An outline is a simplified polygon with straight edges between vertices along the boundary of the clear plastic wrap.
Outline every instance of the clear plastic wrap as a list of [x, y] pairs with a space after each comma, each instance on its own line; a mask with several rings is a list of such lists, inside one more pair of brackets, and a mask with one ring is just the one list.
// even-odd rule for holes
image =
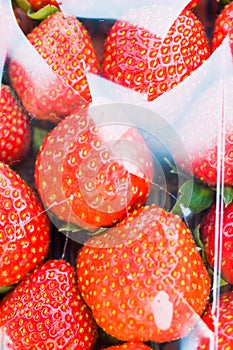
[[[224, 7], [217, 1], [158, 0], [138, 1], [88, 1], [63, 0], [54, 6], [47, 5], [41, 10], [35, 12], [28, 1], [3, 0], [0, 4], [0, 75], [1, 79], [0, 128], [1, 143], [0, 156], [0, 282], [0, 349], [30, 350], [35, 349], [121, 349], [122, 344], [131, 350], [147, 347], [158, 350], [219, 349], [233, 349], [232, 318], [233, 246], [231, 242], [233, 222], [233, 110], [232, 94], [233, 86], [232, 3], [229, 8], [224, 31], [220, 28], [215, 32], [218, 18]], [[19, 176], [36, 195], [38, 202], [38, 227], [36, 233], [31, 218], [32, 206], [22, 207], [29, 200], [30, 192], [18, 184], [8, 167]], [[65, 277], [67, 285], [51, 287], [66, 268], [74, 272], [75, 289], [70, 293], [66, 292], [72, 283]], [[30, 134], [30, 145], [22, 156], [20, 140], [24, 137], [21, 118], [28, 118]], [[47, 228], [47, 219], [50, 227], [49, 251], [42, 256], [40, 233]], [[90, 315], [84, 326], [76, 308], [81, 298]], [[9, 87], [20, 111], [15, 109], [3, 93], [5, 86]], [[61, 260], [65, 267], [58, 272], [50, 270]], [[59, 308], [62, 320], [58, 321], [51, 307]], [[21, 286], [31, 286], [32, 292], [23, 294]], [[74, 303], [68, 316], [66, 306]], [[72, 301], [77, 287], [78, 301]], [[30, 243], [39, 240], [38, 248]], [[42, 273], [48, 265], [47, 277]], [[30, 259], [35, 263], [29, 269]]]

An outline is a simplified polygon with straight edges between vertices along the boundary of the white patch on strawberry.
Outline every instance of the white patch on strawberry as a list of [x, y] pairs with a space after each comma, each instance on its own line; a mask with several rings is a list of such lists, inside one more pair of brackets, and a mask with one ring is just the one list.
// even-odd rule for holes
[[165, 330], [164, 331], [169, 329], [172, 323], [173, 315], [173, 311], [174, 307], [172, 302], [169, 299], [169, 295], [164, 291], [159, 291], [151, 303], [151, 306], [156, 326], [161, 330]]
[[3, 328], [0, 328], [0, 350], [12, 350], [13, 348], [13, 344], [11, 340], [8, 336]]

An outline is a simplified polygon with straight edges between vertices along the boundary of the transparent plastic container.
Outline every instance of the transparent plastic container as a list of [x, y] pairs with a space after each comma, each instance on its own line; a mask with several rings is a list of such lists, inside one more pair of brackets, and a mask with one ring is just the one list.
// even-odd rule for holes
[[[38, 264], [14, 283], [0, 283], [0, 349], [49, 349], [50, 339], [38, 340], [41, 335], [32, 308], [27, 320], [30, 331], [27, 339], [20, 324], [18, 329], [21, 335], [16, 337], [12, 326], [19, 310], [16, 304], [12, 307], [12, 313], [7, 316], [6, 299], [39, 267], [51, 260], [64, 260], [73, 267], [77, 287], [94, 320], [96, 334], [92, 345], [80, 344], [77, 336], [60, 345], [53, 339], [53, 349], [88, 349], [99, 350], [131, 342], [143, 344], [155, 350], [218, 349], [233, 349], [231, 296], [233, 279], [232, 245], [231, 241], [233, 222], [233, 104], [231, 94], [233, 86], [232, 32], [230, 20], [227, 34], [213, 50], [212, 44], [216, 21], [223, 8], [218, 2], [202, 0], [192, 6], [188, 0], [162, 2], [158, 0], [102, 1], [87, 0], [80, 3], [74, 0], [63, 0], [59, 8], [46, 6], [46, 10], [35, 12], [27, 3], [26, 8], [20, 9], [22, 3], [5, 0], [0, 3], [0, 76], [2, 81], [0, 115], [4, 116], [3, 85], [9, 86], [29, 121], [31, 138], [30, 145], [22, 158], [13, 160], [9, 165], [36, 194], [50, 225], [50, 240], [48, 252]], [[10, 243], [5, 241], [6, 224], [3, 219], [0, 223], [0, 242], [2, 246], [0, 264], [2, 279], [6, 274], [6, 253]], [[7, 138], [11, 139], [0, 118], [1, 154], [2, 159]], [[1, 181], [0, 188], [2, 206], [0, 213], [4, 216], [6, 190]], [[10, 241], [20, 245], [20, 238], [9, 236]], [[42, 321], [53, 320], [53, 314], [48, 314]], [[21, 315], [28, 314], [27, 302]], [[25, 264], [22, 251], [21, 267]], [[16, 232], [18, 225], [11, 222]], [[20, 213], [14, 208], [16, 217]]]

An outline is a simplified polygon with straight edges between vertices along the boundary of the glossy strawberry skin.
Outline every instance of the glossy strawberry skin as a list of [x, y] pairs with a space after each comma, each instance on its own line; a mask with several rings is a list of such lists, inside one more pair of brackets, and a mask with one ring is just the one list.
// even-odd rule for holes
[[227, 35], [228, 33], [230, 40], [232, 53], [233, 55], [233, 4], [232, 2], [225, 6], [216, 19], [212, 36], [211, 48], [212, 52], [220, 46]]
[[115, 227], [110, 229], [105, 233], [87, 241], [79, 253], [77, 259], [78, 284], [84, 299], [90, 307], [97, 324], [109, 334], [121, 340], [138, 342], [150, 340], [160, 343], [174, 340], [186, 335], [191, 329], [204, 309], [207, 302], [210, 290], [210, 280], [205, 267], [195, 246], [190, 232], [179, 218], [154, 205], [142, 208], [128, 216], [125, 220]]
[[[38, 65], [42, 64], [34, 58], [35, 62], [35, 67], [33, 67], [33, 61], [29, 63], [29, 69], [27, 66], [27, 61], [25, 61], [25, 66], [13, 58], [9, 67], [9, 74], [11, 83], [26, 110], [35, 117], [39, 119], [47, 119], [56, 122], [73, 111], [87, 105], [91, 102], [91, 96], [86, 77], [87, 72], [97, 73], [99, 70], [99, 64], [88, 33], [81, 23], [74, 16], [66, 16], [60, 11], [48, 17], [32, 30], [27, 37], [29, 41], [44, 59], [54, 76], [42, 77], [36, 70]], [[20, 49], [23, 55], [23, 46]]]
[[29, 149], [30, 144], [31, 140], [31, 131], [29, 119], [26, 113], [19, 104], [12, 92], [9, 86], [2, 84], [0, 88], [0, 161], [12, 165], [22, 160], [26, 155]]
[[[102, 70], [103, 76], [117, 83], [135, 90], [139, 92], [147, 94], [149, 102], [165, 92], [171, 89], [188, 76], [204, 62], [209, 56], [209, 48], [207, 40], [202, 24], [191, 11], [185, 9], [177, 18], [164, 39], [159, 36], [160, 29], [161, 18], [157, 18], [161, 7], [153, 6], [146, 11], [140, 13], [141, 10], [136, 10], [128, 20], [117, 20], [110, 31], [105, 44], [103, 64]], [[158, 21], [157, 34], [156, 29], [150, 30], [150, 25], [154, 25]], [[145, 18], [143, 27], [143, 21], [137, 26], [137, 18]], [[149, 17], [152, 24], [148, 23], [147, 18]]]
[[[118, 123], [111, 123], [96, 121], [95, 116], [100, 110], [93, 108], [71, 115], [66, 118], [53, 129], [43, 143], [36, 161], [35, 177], [37, 189], [46, 208], [51, 208], [52, 212], [63, 220], [71, 222], [86, 229], [94, 230], [100, 227], [112, 226], [124, 218], [128, 212], [146, 203], [153, 175], [153, 164], [150, 152], [138, 131], [133, 127]], [[102, 111], [107, 114], [111, 112], [111, 108], [116, 108], [111, 106]]]
[[[226, 348], [230, 349], [233, 345], [233, 335], [232, 328], [233, 324], [232, 320], [233, 304], [233, 291], [222, 293], [219, 297], [219, 309], [214, 311], [213, 315], [213, 305], [210, 304], [203, 314], [202, 319], [206, 324], [207, 326], [213, 333], [213, 336], [216, 335], [216, 341], [222, 349]], [[218, 318], [218, 330], [216, 333], [215, 326], [216, 318]], [[201, 349], [202, 339], [199, 345]], [[211, 349], [207, 347], [206, 349]]]
[[58, 8], [59, 8], [60, 1], [52, 0], [29, 0], [29, 2], [33, 10], [33, 11], [37, 11], [44, 7], [48, 5], [54, 6]]
[[36, 196], [29, 186], [12, 170], [5, 163], [0, 163], [0, 264], [1, 268], [0, 281], [0, 286], [5, 286], [17, 283], [29, 272], [32, 270], [46, 258], [48, 252], [50, 240], [50, 226], [48, 218], [41, 204]]
[[230, 289], [217, 293], [217, 298], [216, 302], [212, 302], [208, 305], [203, 314], [197, 326], [193, 330], [188, 337], [184, 340], [185, 348], [189, 349], [194, 348], [195, 343], [195, 349], [200, 350], [210, 350], [214, 348], [219, 349], [225, 350], [232, 349], [233, 343], [233, 335], [232, 331], [233, 327], [232, 317], [233, 307], [233, 291]]
[[200, 0], [191, 0], [187, 6], [185, 7], [189, 9], [190, 9], [194, 8], [198, 5], [199, 1]]
[[174, 145], [174, 154], [177, 165], [184, 170], [192, 174], [201, 181], [213, 187], [217, 187], [217, 181], [227, 186], [232, 186], [233, 182], [233, 156], [232, 152], [233, 124], [232, 95], [233, 80], [231, 75], [230, 77], [217, 80], [207, 86], [207, 88], [202, 90], [193, 103], [187, 112], [177, 125], [177, 130], [183, 143], [189, 157], [183, 157], [180, 149], [176, 149], [176, 145]]
[[90, 311], [84, 302], [77, 288], [74, 271], [70, 264], [62, 260], [49, 260], [35, 270], [27, 277], [9, 294], [0, 302], [0, 324], [13, 344], [15, 350], [69, 349], [71, 350], [80, 349], [91, 350], [94, 344], [97, 336], [97, 329], [91, 315]]
[[[220, 262], [216, 262], [216, 255], [221, 261], [221, 269], [218, 273], [222, 274], [223, 278], [230, 283], [233, 283], [233, 253], [232, 230], [233, 203], [233, 202], [230, 203], [230, 204], [224, 207], [224, 211], [222, 214], [222, 223], [220, 213], [216, 209], [216, 204], [214, 203], [208, 211], [203, 217], [200, 227], [200, 236], [203, 242], [206, 256], [208, 262], [213, 269], [215, 265], [215, 262], [218, 266]], [[216, 226], [217, 222], [216, 220], [220, 220], [218, 227]], [[218, 234], [219, 236], [217, 241]]]

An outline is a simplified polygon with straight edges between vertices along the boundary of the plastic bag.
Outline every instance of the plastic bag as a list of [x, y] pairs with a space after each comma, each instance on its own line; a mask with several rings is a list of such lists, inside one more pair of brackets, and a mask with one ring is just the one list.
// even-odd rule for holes
[[[4, 350], [9, 339], [11, 349], [43, 348], [48, 345], [57, 349], [71, 348], [100, 349], [132, 342], [136, 344], [143, 343], [153, 349], [200, 349], [204, 344], [206, 349], [224, 349], [223, 342], [232, 347], [231, 318], [224, 324], [223, 310], [231, 306], [231, 287], [231, 249], [233, 161], [232, 135], [233, 123], [231, 94], [233, 81], [231, 30], [215, 50], [211, 52], [211, 42], [216, 18], [222, 8], [215, 2], [200, 0], [198, 4], [186, 0], [161, 2], [156, 0], [144, 1], [84, 1], [62, 0], [59, 8], [46, 6], [42, 11], [34, 12], [27, 2], [27, 12], [19, 8], [20, 2], [3, 1], [0, 5], [0, 73], [2, 84], [9, 86], [30, 122], [31, 147], [23, 159], [14, 160], [9, 165], [36, 193], [51, 226], [50, 250], [39, 266], [50, 260], [66, 260], [76, 272], [76, 284], [93, 318], [93, 339], [87, 344], [77, 336], [72, 323], [67, 322], [67, 344], [59, 340], [59, 324], [53, 323], [54, 339], [50, 334], [44, 317], [45, 336], [40, 334], [33, 309], [21, 311], [15, 306], [10, 314], [7, 301], [11, 294], [17, 299], [17, 288], [27, 275], [9, 286], [1, 286], [2, 296], [0, 303], [0, 346]], [[21, 237], [10, 236], [11, 242], [5, 241], [5, 222], [0, 225], [0, 239], [3, 249], [9, 249], [13, 239], [15, 246], [22, 245]], [[12, 331], [13, 322], [24, 322], [23, 312], [26, 316], [32, 335], [23, 327], [19, 328], [19, 335]], [[0, 271], [6, 275], [10, 264], [0, 258]], [[14, 139], [6, 133], [0, 120], [1, 139]], [[4, 205], [6, 193], [2, 182], [1, 197]], [[6, 115], [5, 100], [0, 115]], [[11, 223], [17, 233], [17, 224]], [[3, 206], [0, 213], [7, 209]]]

